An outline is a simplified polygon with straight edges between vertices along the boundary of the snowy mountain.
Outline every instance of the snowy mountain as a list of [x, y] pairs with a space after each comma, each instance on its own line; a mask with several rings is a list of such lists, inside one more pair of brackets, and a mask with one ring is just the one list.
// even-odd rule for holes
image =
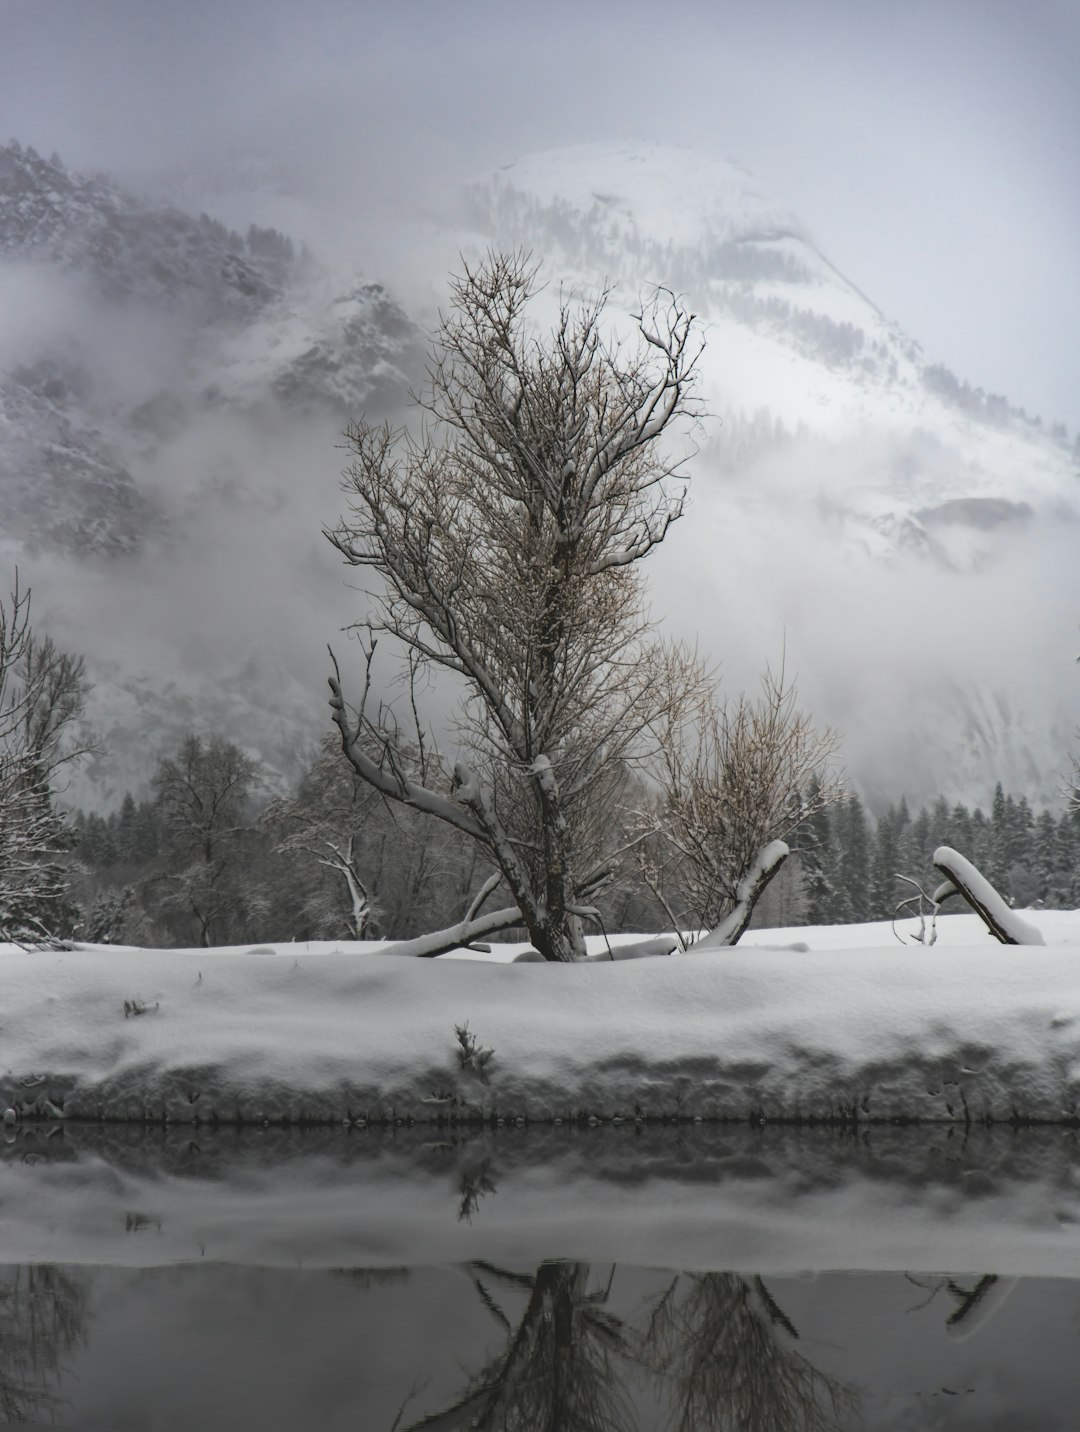
[[243, 236], [210, 217], [142, 201], [102, 176], [81, 176], [16, 144], [0, 150], [0, 545], [8, 582], [16, 562], [33, 585], [36, 618], [67, 646], [85, 653], [95, 685], [90, 713], [111, 754], [90, 772], [91, 798], [110, 800], [145, 779], [158, 754], [201, 720], [254, 747], [278, 770], [293, 769], [318, 721], [320, 660], [314, 655], [347, 617], [332, 562], [314, 572], [320, 527], [336, 511], [340, 430], [359, 413], [388, 414], [399, 408], [422, 360], [420, 332], [384, 288], [356, 274], [329, 274], [276, 229], [251, 225]]
[[288, 236], [252, 225], [244, 238], [215, 220], [141, 202], [104, 177], [72, 175], [60, 163], [14, 145], [0, 149], [0, 289], [8, 319], [0, 341], [0, 481], [3, 485], [5, 529], [37, 548], [117, 556], [162, 539], [169, 525], [169, 502], [155, 488], [153, 469], [165, 460], [165, 449], [215, 413], [264, 417], [267, 411], [322, 412], [338, 425], [363, 407], [388, 409], [401, 402], [419, 357], [418, 333], [400, 308], [379, 285], [322, 274], [306, 255], [298, 259]]
[[[1005, 397], [975, 391], [930, 358], [832, 263], [807, 228], [737, 165], [687, 149], [590, 144], [528, 157], [473, 182], [440, 231], [400, 236], [442, 269], [488, 245], [528, 247], [544, 263], [549, 310], [564, 289], [610, 290], [608, 317], [621, 325], [654, 283], [683, 292], [704, 326], [703, 419], [691, 463], [691, 511], [651, 561], [654, 612], [713, 656], [733, 687], [752, 685], [763, 663], [785, 657], [808, 707], [843, 730], [847, 770], [871, 800], [936, 795], [986, 802], [995, 782], [1053, 800], [1080, 713], [1080, 687], [1073, 669], [1080, 604], [1080, 563], [1076, 563], [1077, 459], [1065, 436], [1012, 409]], [[198, 722], [247, 744], [285, 774], [323, 728], [324, 643], [361, 610], [319, 532], [340, 510], [338, 433], [350, 417], [397, 416], [424, 363], [417, 321], [445, 291], [441, 270], [395, 296], [368, 275], [331, 271], [275, 227], [232, 228], [214, 218], [131, 196], [103, 176], [83, 177], [14, 144], [0, 153], [0, 551], [34, 583], [38, 618], [67, 646], [86, 653], [96, 683], [92, 714], [112, 753], [89, 773], [95, 798], [110, 801], [146, 777], [158, 753]], [[241, 213], [243, 192], [222, 211]]]
[[468, 218], [482, 242], [526, 247], [544, 260], [555, 287], [611, 288], [610, 311], [630, 312], [651, 283], [683, 292], [707, 332], [702, 375], [706, 420], [692, 467], [692, 517], [670, 536], [654, 565], [655, 607], [708, 650], [736, 685], [750, 682], [763, 661], [786, 658], [810, 707], [843, 730], [848, 770], [872, 801], [949, 792], [985, 802], [995, 781], [1054, 801], [1080, 716], [1080, 685], [1073, 668], [1080, 603], [1080, 564], [1075, 557], [1080, 453], [1059, 424], [1049, 431], [997, 395], [972, 388], [932, 359], [833, 264], [798, 219], [764, 194], [741, 166], [687, 149], [604, 143], [526, 157], [475, 182], [468, 193]]

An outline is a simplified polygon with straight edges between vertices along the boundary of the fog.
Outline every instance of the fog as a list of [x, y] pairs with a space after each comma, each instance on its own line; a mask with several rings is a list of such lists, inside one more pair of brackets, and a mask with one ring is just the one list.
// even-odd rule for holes
[[[961, 377], [1052, 419], [1080, 427], [1080, 288], [1074, 277], [1080, 198], [1080, 12], [1067, 0], [1021, 7], [995, 0], [890, 7], [852, 3], [682, 4], [664, 13], [642, 3], [516, 7], [474, 0], [455, 5], [217, 4], [111, 0], [47, 6], [15, 0], [3, 9], [0, 81], [8, 133], [79, 170], [107, 170], [132, 188], [245, 229], [250, 222], [280, 228], [333, 265], [394, 286], [414, 314], [431, 321], [456, 250], [456, 198], [467, 179], [530, 151], [595, 139], [656, 139], [734, 157], [806, 223], [823, 252], [885, 312]], [[1075, 526], [1049, 520], [988, 536], [977, 552], [883, 562], [854, 543], [838, 561], [838, 522], [825, 497], [891, 457], [853, 444], [776, 454], [733, 486], [702, 455], [689, 513], [652, 564], [654, 612], [674, 631], [697, 638], [736, 690], [784, 653], [809, 707], [844, 730], [844, 757], [870, 798], [979, 787], [978, 732], [988, 713], [1017, 738], [985, 781], [1047, 786], [1043, 761], [1024, 769], [1023, 751], [1066, 750], [1079, 709], [1074, 664], [1080, 600]], [[198, 718], [243, 740], [249, 703], [286, 751], [297, 723], [323, 729], [326, 644], [365, 609], [319, 531], [340, 512], [338, 428], [328, 419], [206, 409], [131, 473], [168, 531], [120, 569], [24, 552], [39, 617], [62, 642], [94, 652], [102, 733], [115, 746], [111, 768], [95, 773], [106, 800], [143, 777], [154, 753], [122, 738], [145, 700], [163, 744]], [[80, 286], [0, 265], [0, 367], [64, 338], [88, 373], [100, 422], [163, 389], [185, 398], [197, 389], [196, 340], [150, 314], [105, 307]], [[144, 671], [141, 698], [119, 692], [109, 675], [136, 664]], [[966, 725], [936, 733], [936, 751], [923, 750], [927, 723], [954, 721], [960, 689]]]
[[0, 82], [8, 128], [45, 154], [55, 147], [75, 167], [103, 168], [143, 185], [203, 176], [211, 186], [256, 164], [279, 191], [280, 227], [352, 257], [378, 256], [397, 217], [438, 213], [461, 180], [529, 151], [590, 139], [649, 138], [704, 147], [739, 160], [806, 221], [826, 252], [932, 353], [975, 383], [1053, 419], [1080, 425], [1079, 288], [1073, 276], [1080, 189], [1080, 12], [1070, 0], [957, 0], [886, 6], [849, 0], [683, 3], [662, 14], [641, 0], [527, 7], [477, 0], [446, 6], [416, 0], [389, 7], [316, 0], [300, 8], [280, 0], [222, 5], [200, 0], [176, 8], [155, 0], [98, 0], [91, 6], [12, 0], [4, 8]]
[[[718, 664], [723, 691], [754, 691], [761, 668], [784, 669], [797, 685], [800, 705], [839, 731], [841, 766], [875, 809], [903, 794], [917, 803], [942, 795], [988, 805], [995, 782], [1051, 805], [1058, 797], [1080, 710], [1075, 663], [1080, 592], [1077, 522], [1042, 517], [1022, 526], [986, 533], [971, 552], [905, 550], [885, 560], [855, 532], [838, 530], [837, 511], [818, 499], [812, 451], [801, 447], [758, 465], [736, 486], [706, 469], [696, 478], [687, 513], [657, 555], [652, 568], [653, 611], [669, 631], [695, 643]], [[862, 472], [868, 454], [862, 445], [838, 445], [817, 457], [838, 485]]]

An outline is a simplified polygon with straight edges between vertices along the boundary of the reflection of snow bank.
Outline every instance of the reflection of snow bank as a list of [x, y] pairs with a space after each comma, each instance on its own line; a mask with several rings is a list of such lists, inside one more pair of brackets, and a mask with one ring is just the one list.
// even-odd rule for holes
[[[844, 931], [804, 930], [810, 950], [744, 947], [661, 958], [560, 967], [458, 960], [385, 960], [359, 946], [265, 946], [253, 951], [142, 951], [89, 948], [66, 954], [4, 952], [0, 1095], [4, 1105], [79, 1118], [164, 1119], [177, 1122], [378, 1119], [563, 1118], [887, 1119], [1060, 1121], [1080, 1118], [1080, 947], [1075, 918], [1036, 917], [1059, 946], [1019, 950], [975, 941], [972, 917], [945, 919], [937, 947], [869, 945], [889, 936], [888, 927], [859, 927], [862, 948], [825, 948], [844, 939]], [[465, 1024], [495, 1055], [480, 1076], [457, 1062], [455, 1026]]]
[[719, 1126], [486, 1129], [456, 1141], [425, 1130], [261, 1129], [168, 1129], [96, 1124], [21, 1128], [0, 1147], [5, 1260], [149, 1266], [203, 1259], [277, 1265], [393, 1267], [482, 1259], [519, 1266], [551, 1257], [635, 1263], [644, 1266], [774, 1273], [810, 1268], [960, 1270], [959, 1283], [973, 1288], [982, 1274], [1080, 1278], [1075, 1148], [1058, 1130], [972, 1129], [967, 1137], [949, 1129], [881, 1127], [868, 1132]]

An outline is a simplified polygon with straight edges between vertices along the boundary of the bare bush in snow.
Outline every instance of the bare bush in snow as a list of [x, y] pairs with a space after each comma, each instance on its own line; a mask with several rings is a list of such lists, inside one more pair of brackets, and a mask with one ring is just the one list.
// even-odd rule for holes
[[671, 662], [697, 670], [697, 678], [671, 681], [668, 688], [681, 691], [684, 698], [671, 706], [658, 732], [661, 761], [659, 793], [638, 818], [644, 838], [639, 855], [642, 872], [676, 927], [711, 932], [713, 944], [734, 944], [749, 922], [754, 905], [788, 853], [785, 843], [814, 813], [842, 798], [843, 784], [827, 767], [838, 746], [836, 733], [818, 728], [796, 702], [796, 687], [780, 672], [765, 671], [757, 698], [742, 696], [731, 704], [720, 699], [715, 682], [702, 674], [689, 654], [677, 648], [668, 655]]

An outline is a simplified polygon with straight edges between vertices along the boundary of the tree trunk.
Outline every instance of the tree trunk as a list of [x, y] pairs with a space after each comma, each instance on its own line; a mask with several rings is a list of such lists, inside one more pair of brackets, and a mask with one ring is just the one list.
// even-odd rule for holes
[[565, 913], [561, 921], [547, 920], [534, 928], [527, 927], [532, 944], [546, 962], [575, 962], [585, 954], [584, 942], [579, 923], [575, 917]]

